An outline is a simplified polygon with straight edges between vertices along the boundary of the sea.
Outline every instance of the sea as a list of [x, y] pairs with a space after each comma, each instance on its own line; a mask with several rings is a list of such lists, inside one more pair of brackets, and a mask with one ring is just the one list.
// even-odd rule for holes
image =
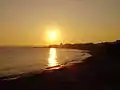
[[85, 50], [70, 49], [56, 48], [48, 48], [32, 47], [0, 47], [0, 77], [12, 75], [16, 75], [20, 74], [33, 72], [38, 71], [44, 70], [45, 69], [49, 67], [55, 67], [55, 66], [71, 64], [77, 63], [81, 63], [87, 58], [91, 56], [89, 53], [89, 51]]

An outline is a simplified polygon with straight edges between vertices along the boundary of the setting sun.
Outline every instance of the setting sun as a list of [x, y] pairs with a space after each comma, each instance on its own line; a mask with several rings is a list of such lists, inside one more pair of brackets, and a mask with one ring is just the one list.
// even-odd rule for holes
[[56, 25], [48, 25], [50, 26], [46, 25], [45, 28], [45, 34], [43, 36], [44, 39], [47, 44], [58, 44], [62, 42], [61, 31], [61, 27]]
[[49, 37], [51, 41], [52, 39], [52, 41], [56, 39], [56, 32], [53, 31], [49, 33]]

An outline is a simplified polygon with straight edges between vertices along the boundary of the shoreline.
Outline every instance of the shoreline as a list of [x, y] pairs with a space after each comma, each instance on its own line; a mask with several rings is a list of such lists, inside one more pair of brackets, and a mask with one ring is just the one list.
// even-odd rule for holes
[[8, 89], [17, 90], [15, 89], [20, 90], [26, 89], [29, 90], [37, 90], [41, 89], [50, 90], [67, 90], [65, 89], [74, 90], [81, 90], [79, 89], [86, 90], [91, 90], [89, 89], [96, 90], [116, 90], [120, 89], [120, 67], [120, 46], [112, 46], [108, 45], [103, 47], [93, 49], [92, 51], [91, 48], [89, 53], [93, 56], [86, 58], [83, 63], [76, 63], [69, 66], [58, 69], [48, 70], [46, 70], [41, 73], [36, 73], [30, 76], [29, 75], [24, 77], [19, 78], [14, 80], [6, 81], [1, 81], [0, 79], [0, 84], [4, 89], [2, 90], [10, 90]]
[[[66, 61], [65, 63], [55, 66], [51, 66], [50, 68], [50, 66], [43, 68], [45, 69], [36, 70], [38, 71], [33, 71], [26, 73], [15, 74], [11, 75], [13, 74], [9, 75], [6, 75], [0, 76], [0, 80], [7, 80], [5, 81], [10, 80], [12, 80], [17, 79], [23, 77], [30, 76], [36, 74], [40, 73], [38, 74], [40, 74], [45, 71], [51, 70], [55, 70], [61, 68], [68, 67], [66, 66], [71, 66], [72, 64], [81, 63], [84, 61], [86, 61], [84, 60], [92, 56], [92, 55], [88, 53], [91, 51], [85, 50], [84, 50], [80, 53], [83, 53], [85, 56], [85, 54], [89, 56], [87, 56], [81, 60], [76, 60], [78, 59], [74, 60]], [[79, 50], [81, 49], [67, 48], [59, 48], [62, 49], [69, 49], [67, 50], [71, 49], [75, 50]], [[83, 56], [82, 54], [81, 58]], [[41, 47], [40, 46], [40, 48], [41, 48]]]
[[43, 69], [35, 71], [30, 71], [32, 72], [18, 74], [10, 75], [2, 76], [0, 77], [0, 81], [3, 80], [7, 81], [12, 80], [18, 79], [24, 77], [30, 76], [36, 74], [42, 74], [44, 72], [49, 71], [47, 72], [51, 71], [58, 70], [62, 68], [69, 67], [75, 64], [82, 63], [84, 63], [84, 61], [87, 61], [85, 60], [93, 55], [88, 54], [91, 55], [85, 58], [86, 59], [78, 60], [74, 60], [68, 61], [60, 65], [54, 66], [49, 67], [49, 66]]

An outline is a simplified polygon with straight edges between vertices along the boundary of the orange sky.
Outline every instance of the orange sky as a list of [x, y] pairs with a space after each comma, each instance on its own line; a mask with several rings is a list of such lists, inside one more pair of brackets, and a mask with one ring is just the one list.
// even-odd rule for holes
[[[0, 25], [0, 45], [31, 45], [38, 45], [57, 44], [62, 42], [65, 43], [81, 43], [94, 42], [109, 41], [113, 41], [117, 39], [120, 39], [120, 34], [119, 36], [120, 30], [120, 1], [118, 0], [0, 0], [0, 15], [1, 13], [0, 20], [1, 20]], [[47, 36], [46, 32], [48, 29], [52, 31], [52, 29], [57, 32], [56, 37], [57, 35], [56, 40], [51, 42], [48, 35]]]

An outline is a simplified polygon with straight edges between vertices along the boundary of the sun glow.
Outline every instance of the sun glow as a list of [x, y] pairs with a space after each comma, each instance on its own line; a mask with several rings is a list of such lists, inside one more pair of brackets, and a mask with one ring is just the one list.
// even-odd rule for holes
[[49, 37], [51, 41], [57, 40], [56, 39], [56, 33], [57, 32], [53, 31], [49, 33]]
[[46, 43], [50, 45], [54, 44], [58, 44], [61, 43], [62, 39], [61, 35], [61, 31], [60, 27], [54, 26], [46, 26], [45, 29], [45, 35], [43, 36], [45, 40]]

